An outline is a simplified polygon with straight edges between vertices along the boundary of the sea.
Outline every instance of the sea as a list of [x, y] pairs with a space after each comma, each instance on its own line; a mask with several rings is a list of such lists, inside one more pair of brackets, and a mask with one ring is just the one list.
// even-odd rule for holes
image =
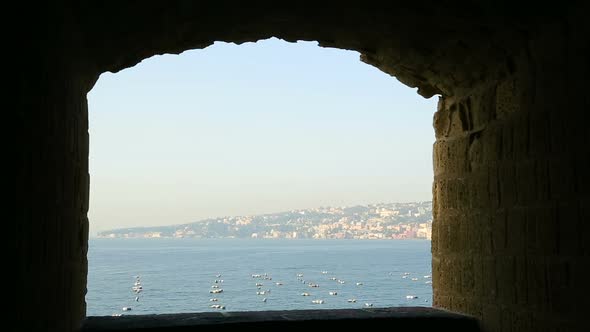
[[231, 239], [110, 239], [96, 238], [89, 240], [87, 296], [87, 316], [99, 316], [199, 312], [353, 308], [432, 305], [431, 263], [430, 240], [375, 240]]

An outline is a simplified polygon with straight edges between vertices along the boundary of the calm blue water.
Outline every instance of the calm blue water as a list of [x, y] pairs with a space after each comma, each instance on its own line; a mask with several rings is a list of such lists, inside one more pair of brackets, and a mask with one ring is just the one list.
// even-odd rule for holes
[[[432, 288], [425, 276], [431, 273], [430, 241], [414, 240], [265, 240], [219, 239], [91, 239], [88, 257], [89, 263], [87, 303], [87, 316], [120, 314], [123, 307], [132, 307], [124, 314], [142, 314], [219, 311], [209, 306], [215, 304], [224, 305], [228, 311], [308, 309], [361, 308], [370, 302], [375, 307], [404, 306], [431, 306]], [[222, 279], [224, 283], [218, 283], [223, 293], [209, 294], [215, 279]], [[140, 276], [143, 291], [138, 294], [132, 291], [136, 276]], [[316, 283], [320, 287], [312, 288], [298, 280], [297, 274], [302, 274], [306, 283]], [[252, 278], [252, 274], [265, 274], [273, 279]], [[324, 300], [324, 304], [313, 304], [312, 300]], [[406, 295], [417, 295], [418, 299], [407, 299]], [[262, 296], [256, 292], [271, 290]], [[217, 298], [219, 302], [210, 302], [210, 298]], [[345, 281], [340, 283], [329, 278], [334, 278]], [[346, 301], [355, 297], [356, 303]], [[263, 284], [259, 290], [255, 283]], [[404, 273], [410, 273], [406, 278], [402, 278]], [[305, 291], [311, 296], [301, 296]], [[335, 296], [328, 292], [338, 292]]]

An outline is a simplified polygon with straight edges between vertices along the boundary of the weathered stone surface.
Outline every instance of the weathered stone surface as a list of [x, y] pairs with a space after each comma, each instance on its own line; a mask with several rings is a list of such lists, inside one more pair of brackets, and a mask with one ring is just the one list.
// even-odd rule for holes
[[86, 320], [83, 326], [82, 332], [117, 331], [167, 331], [171, 330], [196, 331], [242, 330], [275, 331], [280, 328], [317, 329], [326, 328], [330, 330], [365, 328], [382, 328], [384, 324], [401, 329], [410, 329], [414, 331], [431, 331], [435, 329], [451, 329], [455, 331], [479, 331], [478, 321], [472, 317], [455, 314], [447, 311], [421, 307], [407, 307], [405, 308], [356, 309], [320, 310], [304, 310], [282, 311], [206, 313], [183, 314], [141, 315], [118, 317], [91, 317]]

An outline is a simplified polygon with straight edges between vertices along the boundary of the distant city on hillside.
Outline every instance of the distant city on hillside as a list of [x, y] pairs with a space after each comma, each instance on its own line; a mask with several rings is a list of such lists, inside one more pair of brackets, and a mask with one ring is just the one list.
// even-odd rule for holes
[[399, 203], [384, 203], [343, 207], [322, 207], [259, 215], [224, 217], [207, 219], [186, 224], [165, 226], [128, 228], [103, 231], [98, 233], [98, 238], [221, 238], [310, 239], [425, 239], [430, 240], [432, 231], [432, 201]]

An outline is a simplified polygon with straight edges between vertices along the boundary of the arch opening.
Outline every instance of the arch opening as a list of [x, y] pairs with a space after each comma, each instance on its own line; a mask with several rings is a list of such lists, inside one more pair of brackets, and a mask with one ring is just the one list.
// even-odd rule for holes
[[[430, 124], [434, 105], [385, 75], [359, 62], [357, 53], [320, 48], [312, 42], [292, 44], [273, 39], [252, 44], [239, 45], [217, 44], [207, 49], [148, 59], [131, 69], [103, 77], [89, 95], [91, 200], [89, 216], [91, 235], [96, 235], [95, 224], [101, 224], [101, 237], [133, 237], [206, 238], [210, 237], [267, 238], [329, 239], [345, 238], [352, 239], [429, 238], [431, 215], [430, 195], [432, 178], [430, 148], [434, 138]], [[430, 245], [416, 244], [357, 247], [359, 243], [347, 242], [351, 252], [382, 252], [382, 261], [402, 259], [390, 253], [395, 249], [424, 264], [378, 270], [390, 281], [379, 281], [394, 292], [384, 292], [380, 299], [363, 298], [363, 291], [348, 289], [325, 308], [350, 308], [346, 293], [362, 307], [369, 302], [376, 306], [431, 305], [430, 266]], [[111, 306], [106, 309], [94, 307], [102, 289], [109, 288], [100, 272], [108, 269], [108, 263], [99, 268], [92, 264], [114, 254], [97, 239], [91, 239], [89, 282], [89, 315], [108, 314], [119, 309]], [[209, 310], [208, 294], [189, 287], [191, 293], [169, 301], [184, 301], [189, 297], [205, 300], [197, 310], [194, 306], [162, 309], [168, 312]], [[121, 280], [110, 280], [120, 284], [119, 307], [138, 306]], [[253, 295], [253, 303], [225, 304], [235, 310], [266, 310]], [[295, 250], [286, 258], [297, 256], [302, 246], [318, 251], [318, 243], [301, 241], [297, 244], [288, 243], [286, 248]], [[304, 273], [340, 269], [338, 249], [324, 268], [308, 269]], [[136, 266], [136, 271], [126, 271], [129, 276], [140, 274], [149, 279], [144, 266], [122, 261], [118, 263], [114, 266]], [[295, 309], [314, 308], [310, 301], [300, 301], [300, 293], [313, 293], [304, 288], [298, 292], [294, 302], [301, 302]], [[295, 279], [268, 265], [265, 270], [289, 279], [281, 289], [288, 289]], [[158, 308], [142, 302], [134, 313], [161, 313]], [[280, 224], [251, 225], [270, 213]], [[202, 285], [216, 271], [208, 271], [198, 276]], [[204, 218], [208, 229], [201, 229], [192, 222]], [[261, 274], [262, 265], [257, 268], [242, 275]], [[233, 242], [246, 251], [252, 243]], [[343, 283], [333, 285], [334, 290], [349, 287]], [[282, 210], [292, 214], [284, 220], [280, 215]], [[294, 309], [286, 304], [278, 307], [274, 309]], [[169, 284], [156, 287], [163, 290], [174, 286]], [[203, 256], [198, 264], [210, 265]], [[175, 282], [183, 284], [188, 277], [181, 277]], [[317, 276], [324, 283], [336, 281], [324, 281], [328, 276]], [[340, 271], [340, 278], [347, 279], [346, 272]], [[355, 281], [349, 280], [353, 288], [359, 288]], [[232, 242], [223, 242], [223, 246], [233, 247]], [[402, 275], [407, 269], [416, 275]], [[322, 298], [330, 298], [325, 288]], [[226, 224], [219, 232], [217, 223]], [[237, 256], [239, 266], [240, 253], [228, 253]], [[185, 240], [180, 246], [190, 248]]]

